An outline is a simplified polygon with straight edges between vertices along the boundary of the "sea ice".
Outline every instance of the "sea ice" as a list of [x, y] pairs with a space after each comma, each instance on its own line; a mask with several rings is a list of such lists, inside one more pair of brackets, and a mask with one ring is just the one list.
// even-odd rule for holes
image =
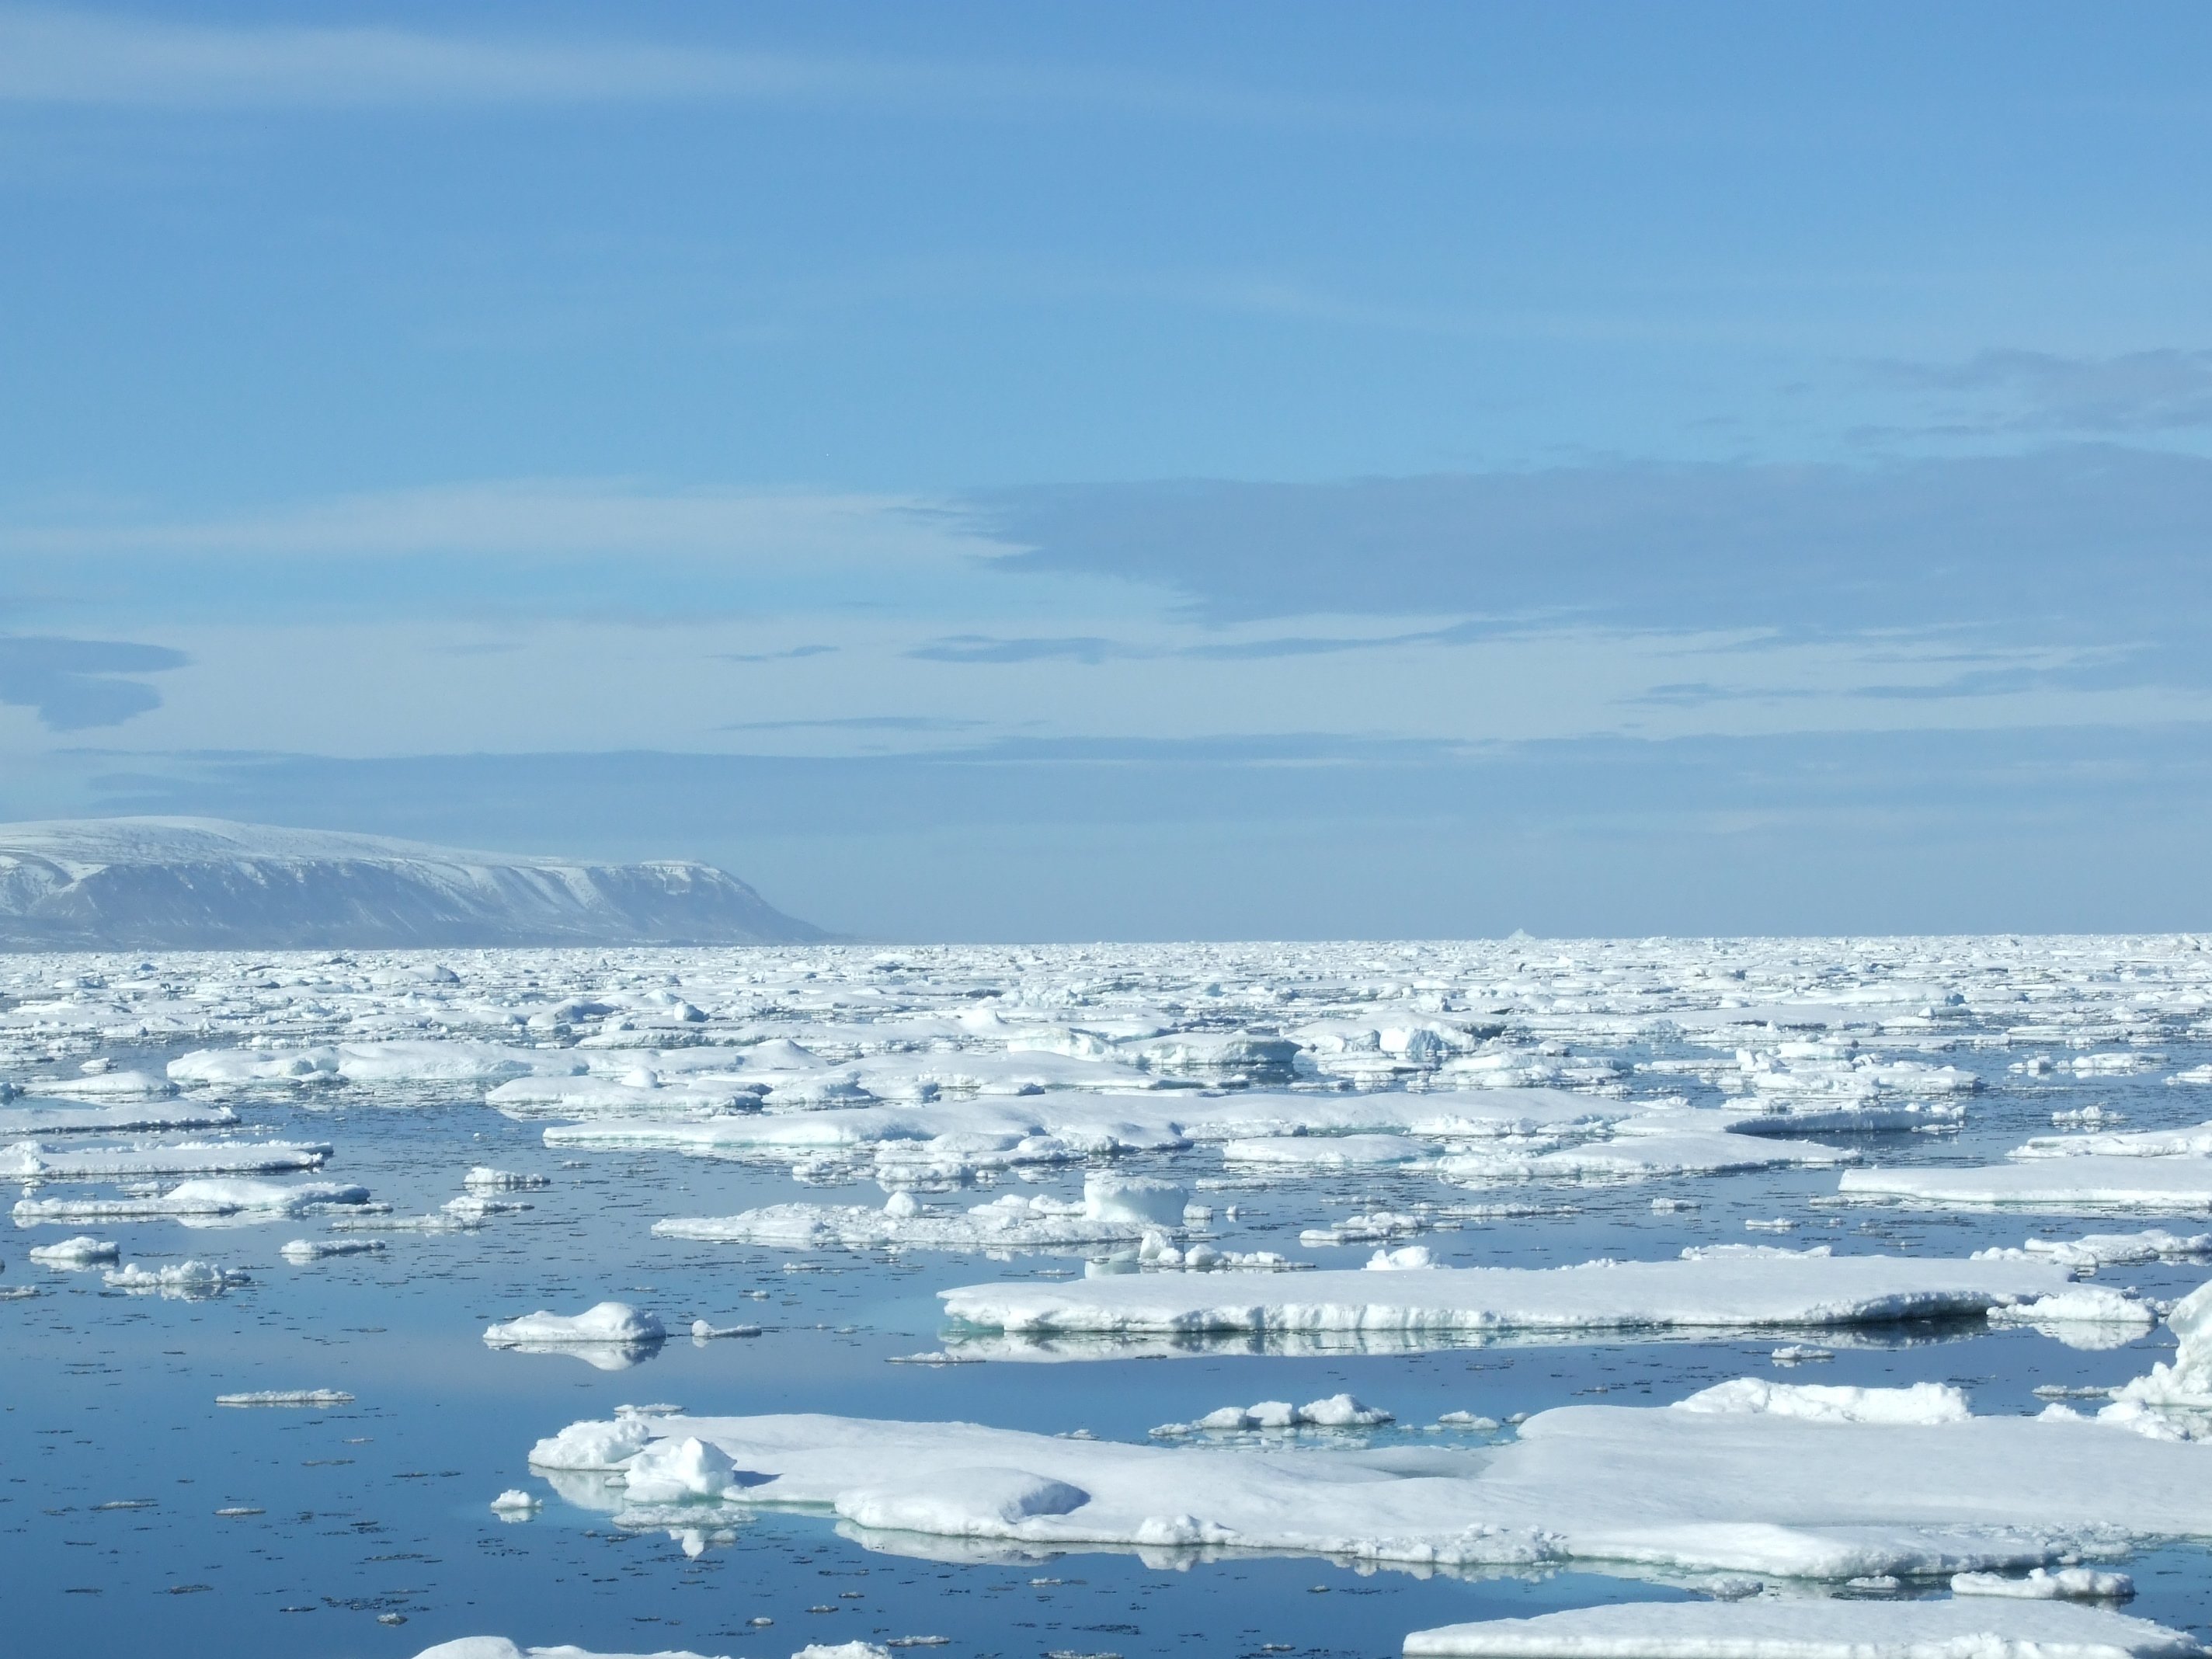
[[353, 1394], [334, 1389], [312, 1389], [308, 1390], [269, 1390], [219, 1395], [215, 1398], [216, 1406], [233, 1407], [329, 1407], [355, 1403]]
[[79, 1269], [118, 1261], [120, 1249], [116, 1243], [100, 1240], [90, 1235], [79, 1235], [51, 1245], [30, 1247], [27, 1254], [33, 1261], [52, 1268]]
[[1381, 1134], [1286, 1136], [1239, 1139], [1224, 1142], [1220, 1149], [1224, 1162], [1292, 1172], [1411, 1164], [1434, 1156], [1437, 1148], [1401, 1136]]
[[1349, 1394], [1340, 1394], [1297, 1407], [1283, 1401], [1263, 1401], [1247, 1407], [1224, 1407], [1191, 1422], [1163, 1425], [1149, 1431], [1153, 1437], [1171, 1438], [1198, 1435], [1255, 1431], [1285, 1432], [1306, 1428], [1345, 1429], [1376, 1427], [1395, 1421], [1393, 1413], [1366, 1406]]
[[278, 1253], [288, 1261], [302, 1265], [325, 1259], [381, 1252], [387, 1248], [382, 1241], [347, 1239], [314, 1240], [302, 1238], [289, 1241], [281, 1247]]
[[2036, 1601], [1914, 1601], [1762, 1599], [1729, 1601], [1639, 1602], [1578, 1608], [1524, 1618], [1468, 1623], [1412, 1632], [1403, 1641], [1407, 1659], [2198, 1659], [2204, 1650], [2190, 1634], [2106, 1610]]
[[1079, 1247], [1138, 1240], [1154, 1227], [1181, 1225], [1187, 1189], [1163, 1181], [1095, 1175], [1088, 1176], [1081, 1201], [1014, 1194], [957, 1212], [925, 1206], [908, 1192], [894, 1192], [882, 1207], [787, 1203], [721, 1218], [672, 1218], [653, 1224], [655, 1236], [695, 1240], [768, 1244], [795, 1249], [902, 1247], [946, 1249]]
[[295, 1218], [336, 1207], [359, 1206], [369, 1201], [368, 1189], [356, 1185], [315, 1182], [292, 1186], [246, 1179], [206, 1179], [183, 1182], [165, 1194], [145, 1198], [20, 1200], [14, 1206], [13, 1216], [17, 1226], [93, 1220], [175, 1218], [189, 1224], [235, 1218], [258, 1221]]
[[262, 1175], [300, 1172], [319, 1169], [331, 1153], [329, 1145], [286, 1142], [189, 1142], [125, 1149], [46, 1149], [30, 1140], [0, 1148], [0, 1179], [27, 1182], [84, 1182], [201, 1175]]
[[247, 1275], [202, 1261], [189, 1260], [150, 1270], [137, 1261], [102, 1273], [106, 1286], [132, 1293], [155, 1293], [186, 1298], [216, 1295], [229, 1286], [247, 1282]]
[[657, 1344], [665, 1338], [665, 1328], [657, 1317], [617, 1301], [605, 1301], [574, 1316], [562, 1316], [542, 1310], [487, 1328], [483, 1340], [495, 1347], [539, 1348], [605, 1345], [634, 1346]]
[[2075, 1240], [2049, 1240], [2030, 1237], [2021, 1250], [1997, 1249], [1974, 1253], [1977, 1258], [2040, 1257], [2078, 1271], [2112, 1265], [2130, 1265], [2158, 1261], [2185, 1261], [2212, 1255], [2212, 1232], [2179, 1236], [2161, 1228], [2129, 1233], [2087, 1235]]
[[[657, 1650], [649, 1654], [617, 1654], [592, 1651], [572, 1645], [520, 1647], [507, 1638], [496, 1637], [468, 1637], [438, 1644], [418, 1653], [415, 1659], [708, 1659], [690, 1650]], [[2074, 1659], [2074, 1656], [2056, 1656], [2053, 1659]]]
[[2069, 1287], [2064, 1270], [2042, 1262], [1981, 1262], [1866, 1256], [1714, 1253], [1673, 1261], [1599, 1261], [1553, 1269], [1472, 1267], [1397, 1273], [1336, 1270], [1302, 1274], [1285, 1286], [1293, 1293], [1262, 1298], [1229, 1291], [1218, 1278], [1119, 1276], [1055, 1283], [1004, 1281], [940, 1291], [951, 1318], [970, 1328], [1022, 1334], [1227, 1332], [1560, 1333], [1692, 1328], [1742, 1330], [1821, 1327], [1982, 1315], [1992, 1308], [2058, 1294]]
[[1923, 1166], [1844, 1170], [1838, 1191], [1845, 1197], [1893, 1199], [1935, 1206], [1972, 1208], [2006, 1207], [2090, 1213], [2120, 1211], [2174, 1212], [2212, 1209], [2212, 1158], [2127, 1157], [2101, 1154], [1979, 1166]]
[[2204, 1158], [2212, 1155], [2212, 1122], [2183, 1128], [2104, 1133], [2033, 1138], [2012, 1152], [2011, 1158], [2026, 1160], [2085, 1157], [2191, 1158]]
[[1860, 1390], [1850, 1409], [1806, 1415], [1804, 1400], [1768, 1388], [1759, 1397], [1706, 1395], [1698, 1409], [1571, 1406], [1528, 1418], [1514, 1441], [1466, 1448], [1433, 1443], [1270, 1456], [1239, 1448], [1164, 1449], [951, 1423], [900, 1423], [808, 1415], [750, 1418], [657, 1417], [574, 1425], [532, 1449], [538, 1468], [617, 1471], [643, 1447], [698, 1442], [720, 1452], [732, 1471], [719, 1499], [628, 1506], [622, 1524], [666, 1525], [696, 1510], [768, 1504], [831, 1509], [878, 1548], [929, 1553], [897, 1534], [919, 1532], [1029, 1548], [1085, 1546], [1166, 1550], [1194, 1546], [1322, 1555], [1417, 1565], [1610, 1563], [1633, 1570], [1743, 1572], [1836, 1581], [1884, 1572], [1907, 1577], [2051, 1565], [2057, 1558], [2152, 1540], [2212, 1535], [2212, 1445], [2153, 1440], [2086, 1419], [1954, 1417], [1942, 1389], [1878, 1405]]
[[44, 1105], [0, 1107], [0, 1135], [20, 1137], [70, 1134], [127, 1133], [231, 1127], [240, 1123], [238, 1114], [230, 1108], [175, 1103], [151, 1103], [143, 1105], [116, 1106]]
[[2022, 1577], [1991, 1573], [1960, 1573], [1949, 1581], [1954, 1595], [1994, 1596], [2039, 1601], [2071, 1600], [2125, 1600], [2135, 1595], [2133, 1578], [2124, 1573], [2081, 1567], [2063, 1568], [2054, 1571], [2038, 1567]]

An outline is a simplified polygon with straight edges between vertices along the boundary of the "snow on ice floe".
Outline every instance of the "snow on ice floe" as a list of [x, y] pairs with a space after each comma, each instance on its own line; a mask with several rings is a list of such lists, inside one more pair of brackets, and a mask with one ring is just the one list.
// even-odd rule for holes
[[2091, 1234], [2075, 1240], [2051, 1240], [2030, 1237], [2021, 1249], [1996, 1248], [1975, 1253], [1976, 1258], [2040, 1257], [2075, 1270], [2092, 1270], [2107, 1265], [2131, 1265], [2159, 1261], [2190, 1261], [2212, 1255], [2212, 1232], [2178, 1235], [2163, 1228], [2127, 1233]]
[[[1860, 1389], [1847, 1409], [1791, 1404], [1789, 1385], [1768, 1384], [1755, 1396], [1704, 1395], [1691, 1408], [1576, 1406], [1537, 1413], [1508, 1442], [1470, 1447], [1427, 1443], [1313, 1449], [1296, 1456], [1263, 1455], [1247, 1447], [1146, 1447], [951, 1423], [900, 1423], [813, 1415], [732, 1418], [651, 1416], [575, 1425], [532, 1449], [532, 1466], [564, 1480], [564, 1496], [616, 1511], [622, 1525], [677, 1525], [684, 1516], [776, 1504], [830, 1510], [872, 1547], [927, 1554], [941, 1547], [905, 1539], [918, 1533], [1012, 1548], [1224, 1549], [1322, 1555], [1414, 1566], [1601, 1563], [1626, 1571], [1747, 1573], [1831, 1582], [1880, 1574], [1922, 1578], [1964, 1571], [2015, 1571], [2159, 1540], [2212, 1536], [2212, 1444], [2156, 1439], [2080, 1417], [1960, 1417], [1941, 1389], [1881, 1406]], [[624, 1482], [642, 1463], [648, 1496], [632, 1497]]]
[[256, 1175], [294, 1173], [319, 1169], [332, 1152], [328, 1144], [284, 1142], [187, 1142], [127, 1148], [47, 1148], [33, 1140], [0, 1146], [0, 1179], [48, 1182], [87, 1182], [198, 1175]]
[[2114, 1601], [2131, 1599], [2135, 1593], [2134, 1579], [2126, 1573], [2082, 1567], [2067, 1567], [2054, 1571], [2039, 1567], [2021, 1577], [1993, 1573], [1960, 1573], [1949, 1581], [1954, 1595], [1992, 1596], [2036, 1601]]
[[290, 1185], [247, 1179], [204, 1179], [183, 1182], [166, 1193], [151, 1196], [82, 1199], [23, 1199], [14, 1205], [13, 1218], [19, 1227], [96, 1220], [177, 1219], [188, 1224], [277, 1220], [367, 1205], [368, 1190], [356, 1184], [312, 1182]]
[[[503, 1637], [478, 1636], [453, 1639], [422, 1650], [415, 1659], [711, 1659], [690, 1650], [660, 1650], [649, 1653], [614, 1653], [590, 1650], [571, 1644], [523, 1647]], [[872, 1659], [866, 1644], [846, 1644], [862, 1650], [848, 1656], [841, 1650], [836, 1650], [836, 1659]], [[2057, 1656], [2055, 1659], [2073, 1659], [2073, 1656]]]
[[1154, 1438], [1177, 1438], [1201, 1435], [1213, 1437], [1243, 1434], [1285, 1434], [1304, 1430], [1337, 1431], [1378, 1427], [1395, 1421], [1393, 1413], [1367, 1406], [1350, 1394], [1340, 1394], [1297, 1407], [1285, 1401], [1261, 1401], [1249, 1407], [1226, 1407], [1188, 1423], [1171, 1423], [1155, 1427], [1148, 1432]]
[[0, 1107], [0, 1135], [14, 1138], [66, 1134], [116, 1134], [234, 1127], [240, 1121], [236, 1112], [228, 1107], [156, 1102], [142, 1106], [29, 1105]]
[[31, 1247], [27, 1253], [32, 1261], [52, 1268], [74, 1270], [113, 1263], [119, 1260], [119, 1247], [115, 1242], [100, 1240], [90, 1235], [81, 1235], [48, 1245]]
[[2042, 1261], [1973, 1261], [1786, 1253], [1739, 1246], [1740, 1253], [1710, 1250], [1674, 1261], [1597, 1261], [1557, 1268], [1474, 1267], [1383, 1273], [1362, 1270], [1310, 1273], [1269, 1284], [1265, 1293], [1199, 1275], [1115, 1276], [1064, 1282], [1004, 1281], [940, 1291], [955, 1327], [1017, 1335], [1358, 1332], [1465, 1336], [1665, 1330], [1754, 1331], [1984, 1316], [1990, 1310], [2054, 1297], [2070, 1288], [2064, 1269]]
[[1397, 1134], [1347, 1134], [1263, 1137], [1225, 1141], [1219, 1149], [1225, 1163], [1290, 1172], [1384, 1167], [1418, 1164], [1433, 1156], [1437, 1148]]
[[2192, 1635], [2108, 1610], [2027, 1599], [1997, 1602], [1978, 1599], [1911, 1601], [1768, 1599], [1611, 1605], [1450, 1626], [1410, 1632], [1402, 1644], [1407, 1659], [2197, 1659], [2206, 1651]]
[[529, 1353], [566, 1352], [584, 1359], [597, 1369], [620, 1370], [656, 1353], [666, 1337], [665, 1328], [657, 1316], [618, 1302], [606, 1300], [576, 1316], [562, 1316], [542, 1310], [487, 1328], [483, 1339], [489, 1346]]
[[1009, 1194], [960, 1211], [924, 1206], [910, 1192], [894, 1192], [882, 1207], [792, 1203], [772, 1206], [724, 1218], [672, 1218], [654, 1224], [653, 1233], [664, 1237], [773, 1245], [793, 1249], [893, 1247], [952, 1249], [1070, 1248], [1137, 1241], [1154, 1228], [1182, 1226], [1188, 1194], [1182, 1186], [1152, 1178], [1093, 1175], [1087, 1176], [1082, 1200], [1059, 1200], [1048, 1195]]
[[228, 1287], [250, 1282], [246, 1274], [204, 1261], [191, 1260], [149, 1269], [137, 1261], [103, 1273], [103, 1282], [110, 1288], [137, 1294], [154, 1293], [167, 1297], [195, 1299], [217, 1295]]
[[2033, 1138], [2009, 1154], [2015, 1159], [2063, 1158], [2088, 1156], [2163, 1158], [2212, 1157], [2212, 1122], [2186, 1127], [2137, 1131], [2113, 1131]]
[[2100, 1154], [1976, 1166], [1917, 1166], [1845, 1170], [1841, 1173], [1839, 1192], [1844, 1198], [1887, 1199], [1944, 1207], [1978, 1208], [2010, 1207], [2060, 1212], [2096, 1213], [2114, 1212], [2179, 1212], [2212, 1209], [2212, 1158], [2136, 1157]]
[[289, 1241], [280, 1247], [278, 1254], [289, 1262], [301, 1265], [332, 1258], [382, 1252], [387, 1248], [382, 1241], [350, 1239], [313, 1240], [301, 1238]]
[[166, 1079], [139, 1070], [106, 1070], [72, 1077], [64, 1076], [41, 1078], [38, 1085], [40, 1093], [88, 1101], [137, 1100], [173, 1095], [176, 1087]]
[[2212, 1282], [2184, 1297], [2167, 1316], [2166, 1322], [2179, 1340], [2173, 1360], [2156, 1363], [2147, 1375], [2135, 1379], [2117, 1391], [2115, 1403], [2100, 1415], [2156, 1430], [2158, 1411], [2212, 1413]]

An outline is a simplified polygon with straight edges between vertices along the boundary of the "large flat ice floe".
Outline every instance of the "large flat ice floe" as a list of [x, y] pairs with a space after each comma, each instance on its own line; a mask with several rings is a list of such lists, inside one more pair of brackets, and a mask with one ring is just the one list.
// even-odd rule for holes
[[331, 1154], [328, 1144], [282, 1142], [190, 1142], [128, 1148], [47, 1148], [32, 1140], [0, 1146], [0, 1179], [51, 1182], [128, 1180], [198, 1175], [258, 1175], [300, 1172], [319, 1169]]
[[1122, 1179], [1095, 1174], [1087, 1178], [1082, 1200], [1014, 1194], [961, 1210], [925, 1206], [909, 1193], [895, 1192], [882, 1207], [787, 1203], [720, 1218], [672, 1218], [654, 1224], [658, 1237], [803, 1249], [836, 1247], [856, 1249], [910, 1248], [951, 1249], [1078, 1248], [1140, 1240], [1149, 1230], [1182, 1226], [1187, 1192], [1178, 1185], [1147, 1178]]
[[1120, 1334], [1379, 1332], [1449, 1335], [1680, 1329], [1752, 1330], [1817, 1328], [1965, 1316], [2058, 1295], [2070, 1287], [2065, 1269], [2040, 1261], [1949, 1261], [1802, 1254], [1744, 1247], [1682, 1260], [1634, 1262], [1599, 1261], [1559, 1268], [1471, 1267], [1391, 1272], [1327, 1271], [1266, 1281], [1264, 1294], [1248, 1284], [1202, 1274], [1112, 1275], [1065, 1282], [1012, 1281], [960, 1287], [940, 1293], [951, 1319], [973, 1329], [1033, 1335]]
[[1009, 1547], [1251, 1550], [1431, 1566], [1600, 1563], [1632, 1570], [1747, 1572], [1809, 1579], [2015, 1570], [2159, 1539], [2212, 1537], [2212, 1445], [2159, 1441], [2087, 1419], [1960, 1417], [1943, 1389], [1911, 1391], [1894, 1406], [1878, 1390], [1836, 1390], [1858, 1402], [1806, 1404], [1788, 1385], [1762, 1383], [1657, 1408], [1572, 1407], [1538, 1413], [1506, 1443], [1467, 1449], [1425, 1444], [1280, 1454], [1128, 1445], [951, 1423], [900, 1423], [811, 1415], [726, 1418], [639, 1415], [574, 1425], [533, 1447], [532, 1465], [563, 1476], [563, 1494], [623, 1512], [623, 1525], [692, 1524], [729, 1506], [788, 1505], [830, 1510], [875, 1547], [924, 1554], [944, 1548], [904, 1534]]
[[147, 1197], [21, 1200], [14, 1206], [13, 1217], [17, 1226], [105, 1220], [176, 1219], [189, 1224], [230, 1220], [255, 1221], [274, 1220], [366, 1205], [370, 1198], [367, 1188], [346, 1183], [313, 1182], [291, 1185], [248, 1179], [205, 1179], [183, 1182], [166, 1193]]
[[118, 1134], [230, 1127], [240, 1121], [236, 1112], [228, 1107], [155, 1101], [141, 1106], [37, 1104], [0, 1106], [0, 1136], [14, 1138], [62, 1134]]
[[1412, 1632], [1402, 1644], [1408, 1659], [2198, 1659], [2206, 1650], [2191, 1634], [2105, 1609], [2038, 1601], [1762, 1599], [1719, 1602], [1630, 1603], [1456, 1625]]
[[1839, 1192], [1845, 1197], [1889, 1199], [1935, 1206], [1971, 1208], [2009, 1207], [2059, 1212], [2188, 1212], [2212, 1209], [2212, 1158], [2126, 1157], [2094, 1154], [1979, 1166], [1917, 1166], [1846, 1170], [1841, 1173]]

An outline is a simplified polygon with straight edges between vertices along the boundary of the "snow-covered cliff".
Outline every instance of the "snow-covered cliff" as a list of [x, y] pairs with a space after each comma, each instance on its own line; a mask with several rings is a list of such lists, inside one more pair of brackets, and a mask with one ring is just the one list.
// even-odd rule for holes
[[142, 817], [0, 823], [0, 949], [264, 949], [788, 942], [819, 939], [821, 931], [773, 908], [750, 887], [712, 866], [687, 862], [605, 864], [453, 849], [380, 837], [191, 818]]

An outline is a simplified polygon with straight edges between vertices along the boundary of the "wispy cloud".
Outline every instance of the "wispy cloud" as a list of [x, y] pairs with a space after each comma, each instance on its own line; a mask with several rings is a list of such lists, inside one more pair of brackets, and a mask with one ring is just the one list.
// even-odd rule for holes
[[[1402, 127], [1469, 125], [1470, 111], [1446, 105], [1319, 97], [1194, 78], [1049, 63], [898, 59], [738, 49], [699, 40], [648, 40], [605, 34], [463, 33], [389, 27], [182, 23], [154, 16], [0, 8], [0, 103], [144, 108], [340, 110], [410, 106], [513, 106], [675, 102], [864, 106], [970, 118], [1031, 112], [1118, 114], [1204, 122], [1362, 124]], [[1557, 118], [1506, 113], [1505, 125], [1536, 131], [1572, 129]]]
[[2072, 356], [2018, 349], [1989, 350], [1951, 364], [1888, 363], [1879, 366], [1884, 377], [1899, 385], [1956, 397], [1973, 406], [1948, 418], [1948, 428], [1982, 431], [2062, 431], [2117, 434], [2198, 428], [2212, 425], [2212, 350], [2166, 348], [2103, 356]]
[[0, 525], [0, 554], [62, 556], [75, 555], [178, 555], [256, 557], [371, 557], [435, 555], [578, 558], [663, 556], [761, 562], [778, 568], [857, 568], [962, 563], [1014, 550], [973, 532], [950, 502], [925, 497], [717, 489], [658, 490], [623, 482], [520, 479], [360, 494], [254, 512], [204, 518]]

